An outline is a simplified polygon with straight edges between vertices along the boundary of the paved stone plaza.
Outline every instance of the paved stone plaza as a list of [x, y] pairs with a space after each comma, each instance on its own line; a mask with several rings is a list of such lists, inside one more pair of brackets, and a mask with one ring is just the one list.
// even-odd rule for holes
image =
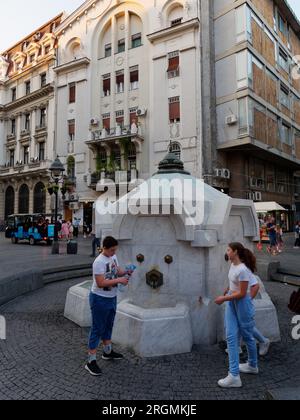
[[[0, 308], [0, 314], [5, 316], [7, 321], [7, 341], [0, 341], [0, 399], [160, 399], [263, 399], [267, 390], [300, 385], [300, 341], [293, 341], [291, 337], [291, 324], [292, 314], [286, 309], [291, 292], [296, 288], [275, 283], [267, 283], [267, 289], [278, 309], [282, 336], [282, 342], [272, 346], [270, 355], [260, 361], [261, 374], [257, 377], [244, 377], [244, 389], [225, 391], [216, 386], [217, 380], [226, 374], [226, 356], [218, 346], [208, 348], [196, 347], [191, 354], [143, 360], [123, 349], [126, 359], [115, 364], [100, 362], [104, 373], [102, 378], [92, 378], [84, 371], [85, 357], [85, 349], [88, 331], [80, 328], [63, 317], [65, 299], [68, 288], [77, 283], [78, 279], [49, 285], [44, 288], [19, 298]], [[20, 245], [20, 250], [27, 247]]]

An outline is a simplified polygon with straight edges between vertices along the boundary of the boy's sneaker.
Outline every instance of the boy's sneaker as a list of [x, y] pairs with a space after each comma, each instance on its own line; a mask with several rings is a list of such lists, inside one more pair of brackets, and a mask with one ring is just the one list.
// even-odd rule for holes
[[241, 388], [242, 386], [242, 382], [240, 376], [238, 376], [236, 377], [229, 373], [228, 377], [219, 381], [218, 384], [219, 387], [224, 388]]
[[124, 356], [121, 354], [119, 354], [115, 352], [112, 350], [110, 354], [105, 354], [107, 353], [103, 352], [102, 359], [107, 361], [110, 360], [120, 360], [124, 359]]
[[257, 375], [259, 374], [259, 370], [260, 369], [251, 367], [248, 363], [244, 364], [240, 364], [239, 367], [241, 373], [248, 374]]
[[260, 343], [259, 346], [259, 355], [262, 356], [266, 356], [268, 354], [270, 347], [271, 343], [270, 340], [268, 340], [264, 343]]
[[99, 376], [103, 373], [102, 372], [98, 365], [96, 361], [92, 361], [92, 362], [87, 364], [85, 367], [86, 370], [93, 376]]

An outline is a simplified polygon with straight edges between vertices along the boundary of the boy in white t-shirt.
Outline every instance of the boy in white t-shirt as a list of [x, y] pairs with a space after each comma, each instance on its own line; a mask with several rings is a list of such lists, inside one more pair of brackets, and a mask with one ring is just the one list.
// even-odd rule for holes
[[97, 363], [97, 350], [102, 340], [104, 348], [102, 360], [122, 360], [123, 356], [113, 351], [111, 338], [113, 329], [117, 306], [117, 292], [119, 284], [127, 285], [132, 272], [126, 271], [120, 269], [116, 255], [118, 245], [118, 241], [111, 237], [106, 237], [103, 242], [103, 251], [95, 261], [93, 265], [93, 284], [90, 296], [90, 303], [92, 315], [92, 326], [89, 339], [88, 362], [85, 368], [92, 376], [100, 376], [102, 372]]

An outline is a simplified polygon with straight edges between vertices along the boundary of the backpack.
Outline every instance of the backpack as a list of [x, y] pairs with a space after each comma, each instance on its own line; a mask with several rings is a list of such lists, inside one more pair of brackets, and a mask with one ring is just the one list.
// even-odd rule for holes
[[298, 292], [293, 292], [290, 299], [290, 304], [289, 302], [288, 308], [293, 312], [297, 314], [300, 314], [300, 290], [299, 288]]

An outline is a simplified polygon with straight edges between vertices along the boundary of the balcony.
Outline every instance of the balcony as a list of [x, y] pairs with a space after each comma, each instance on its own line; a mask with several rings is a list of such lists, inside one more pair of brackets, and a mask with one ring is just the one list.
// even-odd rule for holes
[[39, 125], [35, 127], [35, 133], [47, 132], [47, 128], [46, 124], [41, 124], [43, 125]]
[[92, 139], [85, 143], [89, 145], [94, 145], [103, 142], [108, 142], [121, 139], [130, 138], [138, 138], [143, 140], [142, 130], [140, 126], [133, 125], [131, 126], [126, 126], [122, 127], [118, 126], [109, 130], [104, 128], [101, 130], [96, 130], [91, 132]]
[[28, 129], [23, 129], [25, 130], [22, 130], [20, 135], [21, 139], [27, 138], [30, 137], [31, 133], [32, 132]]
[[12, 142], [16, 141], [16, 134], [14, 133], [10, 133], [12, 134], [7, 135], [7, 142]]
[[90, 180], [88, 180], [88, 186], [93, 189], [99, 191], [103, 191], [107, 185], [111, 184], [113, 181], [116, 185], [127, 184], [135, 182], [138, 180], [138, 170], [134, 169], [127, 171], [113, 171], [99, 172], [95, 172], [90, 176]]
[[37, 158], [32, 158], [29, 162], [25, 164], [23, 161], [17, 161], [13, 166], [8, 163], [2, 166], [0, 166], [0, 176], [11, 175], [9, 176], [27, 173], [31, 173], [37, 171], [48, 171], [49, 166], [49, 162], [45, 160], [41, 161]]

